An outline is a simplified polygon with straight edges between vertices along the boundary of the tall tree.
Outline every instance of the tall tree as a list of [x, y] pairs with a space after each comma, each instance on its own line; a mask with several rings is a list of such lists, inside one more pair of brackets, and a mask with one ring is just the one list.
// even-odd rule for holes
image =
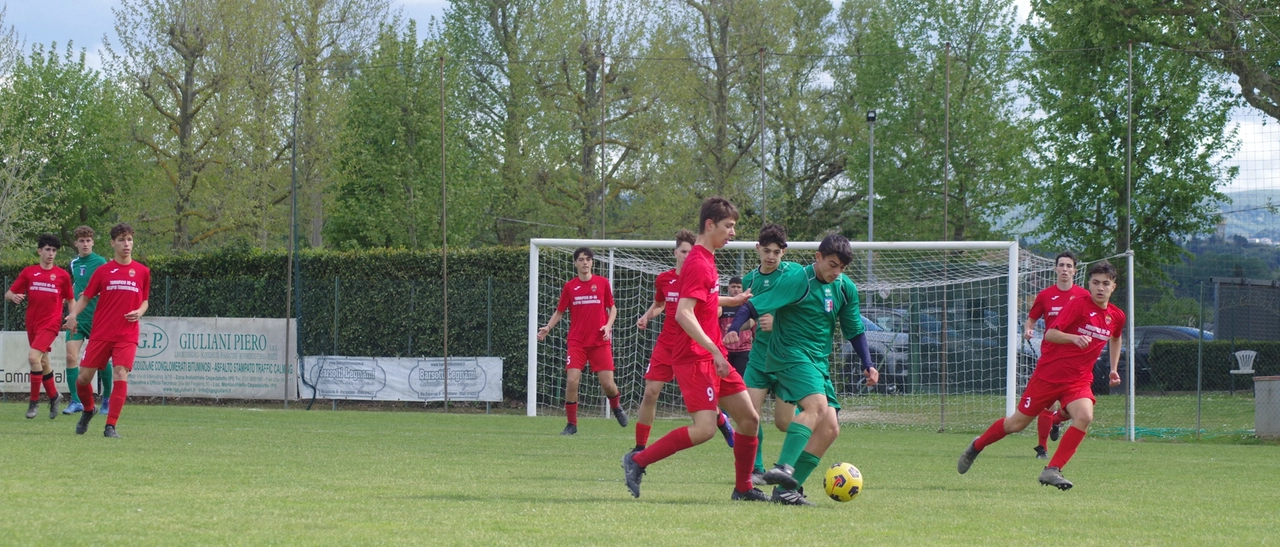
[[[1211, 231], [1216, 221], [1215, 203], [1226, 199], [1218, 190], [1234, 176], [1237, 169], [1223, 166], [1237, 146], [1233, 131], [1226, 131], [1230, 109], [1236, 104], [1224, 78], [1205, 62], [1190, 54], [1162, 49], [1135, 48], [1130, 88], [1128, 50], [1122, 45], [1132, 37], [1122, 25], [1096, 25], [1112, 9], [1106, 1], [1100, 0], [1080, 6], [1038, 1], [1032, 4], [1039, 21], [1024, 30], [1034, 52], [1027, 85], [1034, 107], [1044, 112], [1037, 124], [1037, 172], [1027, 216], [1044, 220], [1034, 232], [1059, 246], [1077, 249], [1087, 256], [1101, 257], [1134, 249], [1139, 267], [1159, 277], [1158, 267], [1181, 256], [1180, 239]], [[1126, 174], [1128, 123], [1132, 120], [1132, 195]], [[1132, 118], [1128, 104], [1128, 93], [1132, 93]]]

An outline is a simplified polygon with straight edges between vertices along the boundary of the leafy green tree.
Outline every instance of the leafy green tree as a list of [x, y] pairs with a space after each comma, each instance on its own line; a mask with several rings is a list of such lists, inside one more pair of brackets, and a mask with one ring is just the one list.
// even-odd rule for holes
[[1190, 236], [1210, 232], [1216, 222], [1215, 203], [1226, 199], [1219, 190], [1237, 171], [1223, 165], [1236, 148], [1234, 134], [1226, 129], [1235, 100], [1224, 78], [1195, 56], [1163, 49], [1135, 48], [1132, 66], [1132, 200], [1129, 193], [1126, 175], [1128, 124], [1128, 52], [1122, 45], [1133, 36], [1122, 26], [1096, 24], [1108, 20], [1109, 2], [1100, 0], [1080, 5], [1036, 1], [1033, 5], [1038, 22], [1023, 29], [1035, 54], [1030, 59], [1028, 89], [1034, 106], [1043, 112], [1036, 126], [1036, 181], [1031, 191], [1027, 216], [1043, 220], [1034, 232], [1058, 247], [1075, 249], [1092, 258], [1103, 257], [1133, 249], [1145, 276], [1161, 276], [1157, 266], [1171, 262], [1183, 253], [1178, 241]]

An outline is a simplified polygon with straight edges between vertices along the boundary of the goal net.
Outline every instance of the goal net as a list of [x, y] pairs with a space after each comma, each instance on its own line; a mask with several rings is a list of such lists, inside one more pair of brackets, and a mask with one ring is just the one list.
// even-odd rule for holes
[[[900, 243], [853, 243], [854, 260], [844, 272], [857, 284], [868, 341], [881, 378], [877, 386], [867, 388], [861, 376], [858, 358], [839, 332], [834, 338], [829, 370], [842, 404], [842, 422], [939, 429], [984, 428], [994, 418], [1013, 411], [1016, 394], [1029, 376], [1039, 352], [1039, 338], [1024, 342], [1021, 326], [1037, 292], [1055, 282], [1052, 260], [1021, 250], [1016, 242], [904, 242]], [[618, 310], [612, 346], [623, 407], [631, 411], [638, 407], [644, 388], [643, 374], [665, 316], [649, 322], [648, 330], [638, 330], [634, 323], [653, 301], [655, 276], [674, 267], [673, 241], [579, 240], [536, 239], [531, 242], [528, 339], [528, 415], [563, 415], [567, 324], [574, 318], [570, 315], [540, 343], [535, 332], [554, 312], [564, 283], [576, 274], [571, 255], [577, 247], [591, 247], [595, 255], [596, 274], [609, 278]], [[723, 295], [730, 277], [744, 274], [759, 265], [753, 242], [732, 242], [716, 253]], [[583, 374], [579, 394], [583, 416], [608, 415], [608, 408], [594, 373]], [[658, 417], [686, 417], [677, 386], [669, 383], [659, 400]], [[807, 264], [812, 261], [819, 242], [790, 242], [784, 260]]]

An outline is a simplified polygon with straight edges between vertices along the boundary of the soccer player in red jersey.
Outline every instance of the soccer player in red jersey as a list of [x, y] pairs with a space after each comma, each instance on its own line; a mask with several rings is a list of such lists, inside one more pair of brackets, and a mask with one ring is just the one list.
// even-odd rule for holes
[[964, 451], [958, 461], [958, 473], [965, 474], [982, 450], [1011, 433], [1022, 431], [1040, 412], [1058, 401], [1072, 415], [1072, 425], [1068, 428], [1052, 458], [1039, 477], [1040, 484], [1054, 486], [1062, 490], [1070, 489], [1074, 485], [1062, 476], [1061, 470], [1074, 454], [1083, 439], [1092, 420], [1095, 401], [1091, 389], [1093, 365], [1104, 347], [1109, 341], [1110, 386], [1120, 385], [1118, 370], [1121, 338], [1126, 319], [1125, 314], [1108, 301], [1116, 287], [1117, 270], [1105, 260], [1092, 265], [1088, 270], [1089, 298], [1076, 298], [1064, 306], [1053, 322], [1048, 325], [1041, 356], [1014, 414], [996, 421]]
[[575, 250], [573, 255], [577, 276], [564, 285], [557, 308], [546, 325], [537, 331], [538, 340], [544, 340], [550, 331], [561, 319], [566, 311], [570, 311], [571, 319], [568, 337], [565, 405], [567, 424], [561, 435], [573, 435], [577, 433], [577, 419], [579, 384], [584, 369], [588, 364], [597, 375], [602, 390], [608, 399], [612, 412], [621, 427], [627, 426], [627, 416], [620, 406], [620, 393], [614, 381], [614, 365], [611, 346], [612, 330], [617, 312], [608, 279], [592, 274], [594, 254], [589, 248], [583, 247]]
[[735, 422], [734, 447], [735, 485], [731, 500], [768, 501], [768, 496], [752, 485], [751, 475], [756, 449], [757, 414], [752, 406], [741, 377], [729, 364], [719, 328], [719, 278], [713, 253], [733, 238], [738, 215], [736, 208], [724, 198], [712, 197], [705, 199], [700, 210], [699, 234], [679, 276], [679, 297], [675, 318], [681, 328], [679, 337], [671, 347], [672, 369], [686, 406], [693, 419], [693, 425], [675, 429], [642, 451], [629, 452], [622, 457], [625, 482], [633, 497], [639, 497], [641, 479], [647, 467], [680, 451], [705, 442], [715, 435], [719, 407], [728, 412]]
[[77, 316], [94, 297], [99, 297], [92, 324], [92, 337], [88, 342], [81, 365], [82, 372], [77, 379], [76, 389], [85, 408], [76, 427], [76, 434], [85, 434], [91, 419], [95, 416], [92, 383], [97, 371], [111, 362], [114, 374], [112, 392], [104, 436], [110, 438], [119, 438], [116, 425], [127, 396], [128, 377], [133, 367], [139, 338], [139, 320], [147, 312], [150, 287], [150, 271], [142, 264], [133, 260], [134, 232], [130, 225], [123, 223], [113, 226], [109, 233], [114, 254], [113, 260], [102, 265], [93, 273], [87, 286], [73, 304], [65, 326], [74, 331], [77, 327]]
[[16, 304], [27, 301], [25, 322], [30, 347], [28, 358], [30, 369], [30, 400], [26, 418], [33, 419], [37, 414], [40, 390], [44, 387], [49, 401], [50, 419], [57, 418], [57, 406], [60, 396], [57, 390], [53, 370], [49, 361], [49, 353], [61, 327], [63, 303], [72, 299], [71, 276], [67, 271], [55, 265], [54, 261], [61, 244], [57, 237], [50, 234], [40, 235], [37, 241], [39, 262], [22, 270], [10, 288], [6, 291], [5, 298]]
[[[674, 380], [670, 351], [671, 343], [678, 338], [678, 332], [682, 330], [675, 318], [679, 296], [678, 275], [696, 240], [696, 236], [686, 228], [676, 233], [675, 268], [660, 273], [655, 280], [654, 302], [637, 321], [636, 325], [639, 330], [646, 329], [649, 321], [665, 312], [666, 316], [651, 355], [651, 359], [644, 375], [645, 387], [636, 422], [635, 433], [636, 445], [632, 452], [643, 450], [647, 445], [656, 412], [657, 401], [665, 384]], [[717, 426], [731, 449], [733, 446], [733, 429], [722, 411], [717, 418]]]
[[[1055, 259], [1056, 284], [1041, 291], [1035, 299], [1024, 326], [1024, 340], [1031, 340], [1034, 333], [1033, 328], [1038, 319], [1044, 318], [1046, 329], [1067, 303], [1077, 298], [1089, 298], [1089, 292], [1073, 283], [1077, 268], [1077, 259], [1072, 252], [1061, 252]], [[1060, 424], [1071, 418], [1062, 408], [1043, 410], [1037, 418], [1038, 443], [1034, 450], [1038, 459], [1048, 459], [1046, 445], [1048, 438], [1058, 441]]]

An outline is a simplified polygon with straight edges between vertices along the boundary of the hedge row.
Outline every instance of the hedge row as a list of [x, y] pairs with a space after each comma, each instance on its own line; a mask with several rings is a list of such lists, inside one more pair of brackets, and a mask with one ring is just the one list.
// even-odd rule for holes
[[[1215, 341], [1204, 342], [1202, 388], [1207, 391], [1225, 391], [1229, 389], [1233, 380], [1229, 371], [1238, 367], [1234, 352], [1247, 349], [1257, 352], [1253, 366], [1256, 376], [1267, 376], [1280, 375], [1280, 341]], [[1149, 361], [1153, 379], [1167, 391], [1195, 391], [1197, 381], [1198, 341], [1158, 341], [1152, 345]], [[1251, 389], [1250, 376], [1238, 376], [1234, 379], [1236, 389]]]
[[[444, 342], [443, 262], [440, 251], [376, 250], [350, 252], [306, 251], [300, 253], [301, 334], [300, 349], [304, 354], [371, 355], [377, 356], [442, 355]], [[523, 401], [526, 390], [527, 340], [528, 248], [489, 248], [449, 250], [449, 354], [459, 356], [493, 355], [504, 358], [504, 397]], [[149, 315], [213, 317], [286, 317], [288, 255], [282, 252], [229, 251], [210, 254], [139, 257], [153, 272]], [[5, 301], [5, 329], [22, 329], [22, 310]], [[0, 263], [0, 276], [11, 281], [26, 264]]]

